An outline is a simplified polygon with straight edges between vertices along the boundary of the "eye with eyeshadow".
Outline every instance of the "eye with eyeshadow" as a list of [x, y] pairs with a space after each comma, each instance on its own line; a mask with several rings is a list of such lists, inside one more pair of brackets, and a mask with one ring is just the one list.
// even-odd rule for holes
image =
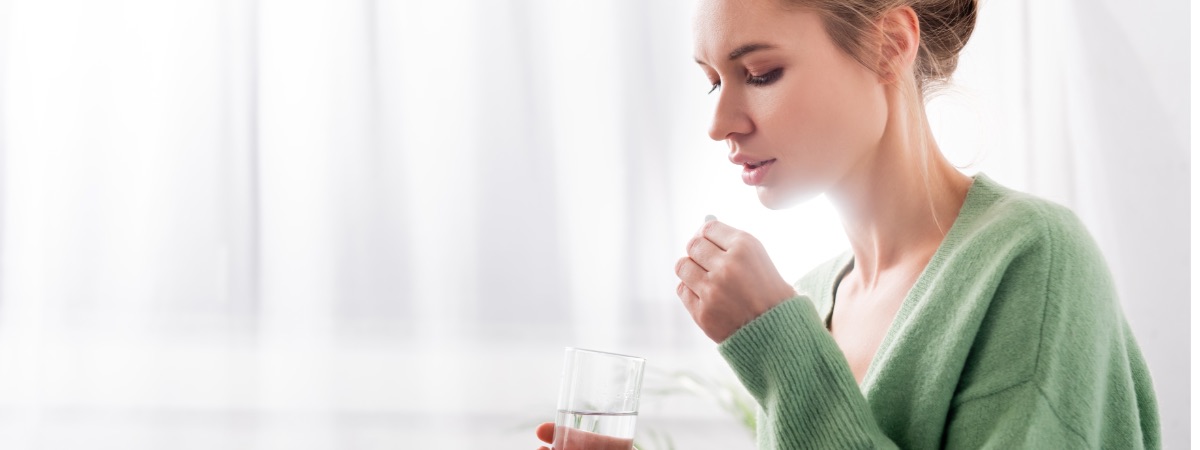
[[776, 81], [781, 77], [783, 69], [779, 68], [758, 76], [752, 75], [747, 75], [747, 84], [758, 86], [766, 86]]

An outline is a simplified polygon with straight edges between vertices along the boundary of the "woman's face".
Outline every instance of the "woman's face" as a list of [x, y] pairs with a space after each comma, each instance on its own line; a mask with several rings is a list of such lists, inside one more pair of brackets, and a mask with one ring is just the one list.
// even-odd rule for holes
[[696, 20], [695, 58], [716, 88], [709, 94], [719, 96], [709, 132], [711, 139], [727, 141], [730, 149], [729, 160], [742, 167], [743, 182], [756, 187], [761, 202], [770, 209], [783, 208], [829, 189], [876, 152], [883, 135], [887, 117], [885, 90], [878, 75], [841, 50], [826, 33], [819, 15], [808, 10], [784, 10], [778, 0], [701, 0]]

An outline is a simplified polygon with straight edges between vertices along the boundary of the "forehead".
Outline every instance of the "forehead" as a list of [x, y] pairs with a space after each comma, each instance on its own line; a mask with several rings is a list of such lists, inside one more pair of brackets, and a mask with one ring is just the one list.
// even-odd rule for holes
[[700, 60], [715, 64], [736, 47], [749, 43], [766, 43], [781, 46], [798, 37], [812, 27], [810, 19], [816, 15], [796, 8], [784, 8], [783, 0], [698, 0], [693, 24], [695, 57]]

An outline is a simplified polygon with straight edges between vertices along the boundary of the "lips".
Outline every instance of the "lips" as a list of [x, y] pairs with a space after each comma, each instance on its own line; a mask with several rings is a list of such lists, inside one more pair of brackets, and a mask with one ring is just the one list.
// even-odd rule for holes
[[774, 158], [769, 160], [750, 162], [743, 162], [742, 180], [748, 185], [755, 186], [762, 185], [770, 169], [776, 161]]
[[774, 162], [776, 159], [770, 159], [762, 161], [754, 162], [748, 162], [742, 165], [749, 169], [757, 168]]

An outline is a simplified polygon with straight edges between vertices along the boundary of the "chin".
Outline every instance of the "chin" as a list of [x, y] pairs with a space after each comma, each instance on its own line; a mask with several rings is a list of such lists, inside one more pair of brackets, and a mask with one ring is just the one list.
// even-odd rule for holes
[[790, 190], [777, 187], [757, 186], [757, 194], [762, 205], [771, 210], [783, 210], [804, 202], [816, 196], [817, 192], [811, 192], [808, 190]]

